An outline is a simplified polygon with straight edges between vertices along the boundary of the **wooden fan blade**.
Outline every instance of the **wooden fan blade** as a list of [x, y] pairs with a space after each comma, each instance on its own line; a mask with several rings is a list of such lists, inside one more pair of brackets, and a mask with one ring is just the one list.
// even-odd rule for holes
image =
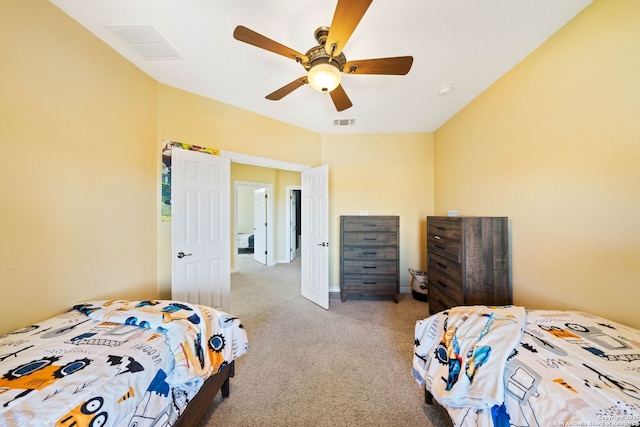
[[344, 65], [343, 72], [347, 74], [371, 74], [394, 75], [406, 75], [411, 68], [413, 61], [413, 56], [404, 56], [402, 57], [396, 57], [361, 60], [349, 61]]
[[326, 54], [336, 56], [340, 54], [361, 19], [372, 2], [372, 0], [338, 0], [325, 45]]
[[353, 105], [346, 93], [341, 85], [338, 85], [337, 88], [330, 92], [330, 95], [337, 110], [337, 111], [341, 111], [345, 110], [349, 108]]
[[235, 39], [272, 52], [300, 62], [309, 62], [307, 56], [290, 48], [268, 38], [258, 33], [243, 26], [237, 26], [234, 31], [233, 35]]
[[293, 91], [298, 88], [308, 83], [306, 75], [303, 77], [299, 78], [286, 85], [266, 96], [266, 99], [273, 100], [279, 100]]

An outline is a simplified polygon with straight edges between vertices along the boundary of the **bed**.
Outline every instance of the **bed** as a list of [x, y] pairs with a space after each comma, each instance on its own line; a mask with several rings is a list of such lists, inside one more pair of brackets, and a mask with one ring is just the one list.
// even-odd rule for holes
[[237, 238], [238, 253], [254, 253], [254, 235], [247, 233], [238, 233]]
[[78, 304], [65, 313], [0, 337], [0, 425], [5, 426], [196, 426], [220, 389], [224, 397], [229, 395], [229, 378], [234, 374], [234, 361], [248, 351], [247, 336], [240, 320], [224, 312], [200, 305], [165, 300], [139, 301], [91, 301]]
[[571, 311], [529, 310], [515, 306], [494, 307], [469, 306], [452, 308], [416, 322], [413, 364], [413, 375], [421, 386], [425, 387], [425, 402], [430, 405], [435, 400], [446, 409], [454, 426], [500, 427], [505, 426], [625, 426], [640, 426], [640, 331], [588, 313]]

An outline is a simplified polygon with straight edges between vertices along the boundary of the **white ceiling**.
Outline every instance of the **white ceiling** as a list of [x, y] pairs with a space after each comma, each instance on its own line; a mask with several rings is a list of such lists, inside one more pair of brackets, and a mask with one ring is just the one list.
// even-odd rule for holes
[[[322, 134], [341, 133], [393, 133], [434, 131], [536, 48], [589, 4], [593, 0], [374, 0], [344, 48], [347, 60], [413, 55], [414, 65], [407, 76], [343, 75], [342, 85], [354, 106], [338, 113], [329, 96], [315, 91], [307, 84], [278, 101], [265, 100], [266, 95], [305, 74], [302, 66], [282, 56], [235, 40], [232, 35], [236, 25], [243, 25], [294, 50], [304, 53], [315, 44], [314, 29], [331, 24], [337, 0], [49, 0], [150, 76], [160, 82]], [[114, 26], [152, 26], [177, 52], [182, 59], [146, 60], [112, 30]], [[355, 119], [355, 126], [333, 126], [336, 119]], [[439, 89], [446, 84], [454, 88], [446, 97], [439, 94]]]

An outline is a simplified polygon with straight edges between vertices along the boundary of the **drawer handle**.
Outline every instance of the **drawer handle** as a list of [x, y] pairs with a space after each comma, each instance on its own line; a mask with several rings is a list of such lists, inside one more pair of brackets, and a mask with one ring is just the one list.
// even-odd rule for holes
[[437, 265], [445, 269], [449, 268], [446, 266], [448, 265], [442, 264], [444, 263], [437, 262]]
[[378, 224], [370, 223], [364, 223], [363, 226], [368, 227], [376, 227], [377, 225]]
[[368, 241], [375, 241], [378, 239], [376, 238], [363, 238], [363, 240]]
[[434, 235], [434, 237], [436, 240], [440, 240], [442, 238], [440, 236], [436, 235]]
[[363, 252], [364, 255], [377, 255], [377, 252]]
[[374, 281], [373, 281], [363, 281], [363, 284], [370, 285], [374, 285], [378, 283]]
[[437, 227], [437, 229], [445, 231], [446, 231], [449, 229], [445, 226], [439, 226], [441, 227]]
[[437, 283], [442, 287], [446, 288], [448, 286], [445, 283], [439, 280], [437, 280], [436, 283]]
[[445, 246], [441, 245], [435, 245], [438, 249], [445, 250]]
[[363, 266], [364, 269], [375, 269], [378, 267], [374, 266]]

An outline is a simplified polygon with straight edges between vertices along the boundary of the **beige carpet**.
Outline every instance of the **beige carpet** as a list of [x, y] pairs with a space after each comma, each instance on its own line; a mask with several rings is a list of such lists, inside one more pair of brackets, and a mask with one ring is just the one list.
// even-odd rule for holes
[[337, 294], [332, 294], [329, 310], [324, 310], [301, 296], [299, 262], [266, 267], [252, 260], [240, 259], [238, 272], [232, 274], [232, 314], [241, 319], [248, 333], [250, 349], [248, 353], [236, 361], [236, 376], [231, 380], [230, 397], [224, 400], [218, 395], [200, 426], [449, 426], [443, 411], [438, 405], [427, 406], [423, 401], [423, 392], [411, 375], [415, 321], [428, 316], [428, 305], [412, 298], [410, 294], [402, 294], [397, 305], [390, 298], [354, 297], [343, 303]]

